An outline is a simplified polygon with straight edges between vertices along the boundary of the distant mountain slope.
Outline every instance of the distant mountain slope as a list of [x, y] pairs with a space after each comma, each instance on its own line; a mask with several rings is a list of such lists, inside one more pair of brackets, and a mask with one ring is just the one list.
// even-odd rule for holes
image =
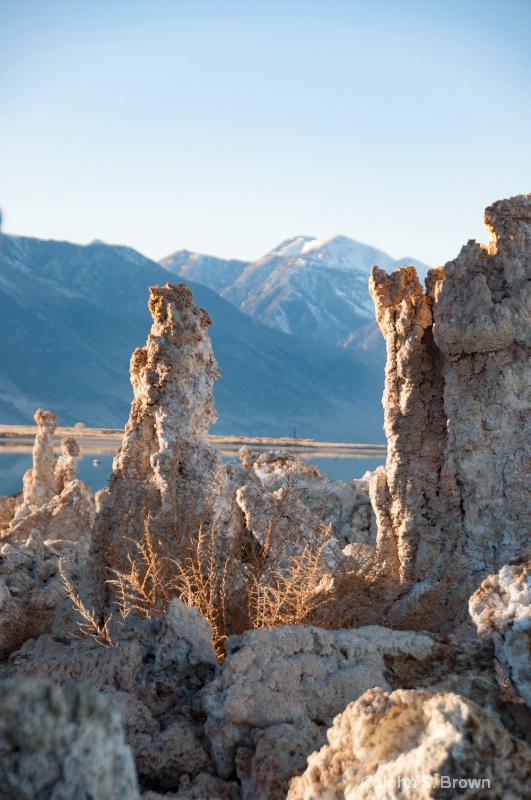
[[[130, 249], [95, 243], [84, 247], [68, 243], [4, 236], [0, 253], [0, 422], [29, 423], [37, 406], [48, 407], [57, 412], [63, 425], [82, 421], [89, 425], [122, 426], [126, 420], [132, 395], [127, 368], [133, 348], [144, 345], [151, 321], [147, 306], [148, 286], [172, 280], [165, 269]], [[215, 354], [222, 369], [222, 379], [215, 384], [215, 399], [220, 418], [212, 432], [248, 435], [292, 435], [294, 427], [298, 436], [335, 441], [383, 441], [381, 399], [384, 373], [370, 355], [299, 339], [268, 328], [244, 314], [208, 288], [188, 281], [196, 303], [207, 310], [214, 321], [211, 332]]]
[[[272, 328], [301, 337], [330, 344], [343, 344], [348, 339], [352, 349], [358, 349], [358, 339], [350, 335], [374, 320], [374, 307], [368, 291], [368, 280], [371, 267], [375, 264], [389, 272], [407, 264], [415, 265], [422, 279], [429, 267], [416, 259], [404, 258], [397, 260], [378, 249], [342, 236], [319, 239], [307, 236], [298, 236], [283, 242], [260, 259], [247, 265], [228, 262], [195, 254], [181, 263], [177, 258], [172, 261], [172, 268], [183, 276], [190, 275], [191, 264], [201, 264], [193, 273], [195, 279], [210, 286], [245, 313]], [[371, 340], [380, 358], [382, 348], [377, 335]], [[170, 257], [160, 263], [166, 266], [171, 262]], [[372, 349], [365, 339], [366, 351]]]
[[181, 277], [204, 285], [219, 293], [226, 287], [235, 281], [248, 265], [248, 262], [236, 260], [226, 260], [185, 250], [180, 250], [161, 260], [160, 264], [170, 272]]

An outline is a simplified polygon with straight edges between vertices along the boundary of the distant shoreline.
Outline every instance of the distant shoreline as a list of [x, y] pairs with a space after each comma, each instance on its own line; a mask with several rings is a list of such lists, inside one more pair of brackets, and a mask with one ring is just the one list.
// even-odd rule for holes
[[[247, 445], [256, 450], [287, 449], [302, 457], [313, 454], [323, 457], [339, 455], [343, 458], [380, 457], [386, 454], [387, 449], [386, 445], [351, 443], [319, 442], [311, 439], [231, 436], [215, 435], [206, 435], [205, 438], [221, 450], [224, 455], [236, 455], [240, 447]], [[82, 454], [112, 453], [118, 451], [124, 433], [123, 429], [97, 428], [58, 427], [53, 437], [58, 446], [61, 438], [71, 435], [79, 441]], [[0, 452], [9, 453], [31, 452], [34, 438], [38, 430], [36, 425], [0, 425]]]

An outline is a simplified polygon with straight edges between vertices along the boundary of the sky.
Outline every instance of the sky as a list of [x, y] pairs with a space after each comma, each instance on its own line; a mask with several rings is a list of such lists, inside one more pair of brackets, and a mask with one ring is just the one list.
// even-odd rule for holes
[[256, 259], [285, 239], [300, 234], [320, 237], [341, 234], [375, 246], [398, 258], [409, 255], [435, 266], [455, 257], [466, 240], [488, 241], [482, 212], [493, 200], [531, 191], [531, 0], [244, 0], [0, 0], [0, 199], [5, 233], [86, 243], [96, 239], [130, 246], [155, 260], [183, 248], [229, 258]]

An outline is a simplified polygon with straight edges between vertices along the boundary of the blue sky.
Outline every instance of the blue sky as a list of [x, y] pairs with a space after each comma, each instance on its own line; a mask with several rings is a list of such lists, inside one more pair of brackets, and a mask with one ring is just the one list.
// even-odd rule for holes
[[0, 199], [6, 232], [86, 243], [94, 239], [127, 244], [156, 259], [180, 248], [254, 260], [285, 238], [299, 234], [326, 236], [340, 233], [382, 248], [396, 257], [410, 255], [435, 265], [454, 257], [469, 238], [488, 239], [482, 221], [484, 207], [498, 198], [531, 191], [531, 0], [331, 0], [237, 1], [226, 0], [0, 0]]

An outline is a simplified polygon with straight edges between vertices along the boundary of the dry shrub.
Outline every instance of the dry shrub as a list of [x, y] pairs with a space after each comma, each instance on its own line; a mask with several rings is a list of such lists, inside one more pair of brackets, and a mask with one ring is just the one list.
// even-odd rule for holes
[[62, 559], [59, 562], [59, 571], [68, 596], [81, 619], [78, 624], [79, 630], [79, 634], [69, 634], [77, 638], [87, 637], [106, 647], [113, 647], [115, 644], [112, 638], [110, 627], [114, 616], [111, 613], [106, 619], [101, 615], [99, 619], [94, 610], [89, 610], [83, 602], [65, 571]]
[[148, 517], [144, 525], [144, 536], [141, 542], [131, 542], [134, 551], [127, 556], [127, 569], [113, 569], [113, 576], [106, 582], [111, 586], [122, 617], [134, 614], [146, 617], [161, 616], [171, 599], [176, 596], [188, 605], [196, 607], [213, 626], [213, 642], [219, 659], [224, 657], [223, 643], [229, 635], [260, 627], [272, 628], [282, 624], [305, 624], [310, 612], [322, 602], [323, 582], [330, 578], [322, 555], [329, 531], [320, 527], [315, 533], [316, 547], [305, 546], [296, 558], [281, 559], [278, 545], [287, 532], [279, 523], [290, 496], [287, 492], [278, 502], [264, 541], [260, 545], [243, 526], [237, 534], [225, 535], [215, 523], [207, 529], [202, 519], [193, 532], [175, 527], [173, 541], [156, 536], [153, 519]]
[[[297, 475], [289, 475], [283, 483], [283, 492], [278, 496], [265, 538], [261, 543], [242, 525], [238, 532], [216, 521], [212, 500], [217, 491], [211, 489], [201, 515], [196, 512], [197, 504], [189, 498], [184, 509], [174, 497], [171, 526], [159, 529], [152, 515], [147, 515], [139, 542], [125, 535], [108, 537], [99, 546], [100, 566], [111, 593], [106, 606], [117, 605], [122, 618], [132, 615], [154, 617], [163, 615], [171, 599], [177, 597], [197, 608], [213, 627], [213, 643], [219, 659], [224, 658], [224, 642], [229, 635], [255, 628], [311, 624], [330, 629], [380, 625], [400, 629], [446, 632], [467, 616], [468, 587], [467, 566], [463, 561], [454, 564], [437, 584], [426, 587], [415, 597], [413, 587], [400, 581], [400, 566], [396, 543], [391, 541], [376, 551], [374, 559], [349, 556], [332, 574], [322, 554], [331, 530], [323, 525], [310, 532], [312, 543], [302, 546], [296, 557], [283, 556], [283, 544], [297, 535], [297, 521], [286, 512], [298, 495]], [[96, 614], [83, 607], [72, 586], [67, 584], [68, 591], [83, 619], [82, 630], [105, 645], [108, 631], [103, 615]], [[124, 534], [130, 521], [141, 509], [131, 509], [122, 522]]]

